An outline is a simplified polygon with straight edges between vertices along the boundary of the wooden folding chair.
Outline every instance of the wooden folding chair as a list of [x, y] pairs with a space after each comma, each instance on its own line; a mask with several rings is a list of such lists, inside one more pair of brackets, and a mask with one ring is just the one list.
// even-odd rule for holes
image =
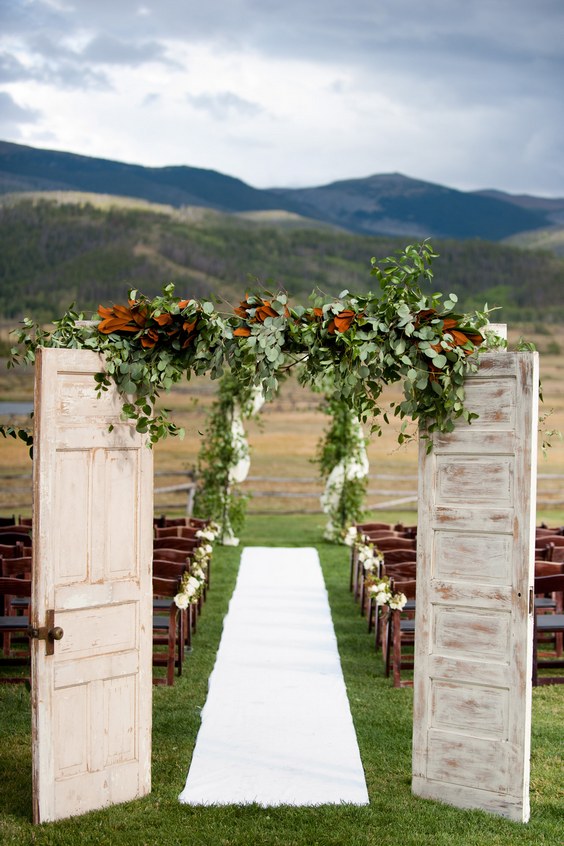
[[0, 517], [0, 527], [5, 527], [12, 526], [16, 525], [16, 518], [14, 514], [10, 516], [4, 516]]
[[[23, 598], [29, 603], [31, 596], [31, 579], [11, 577], [0, 577], [0, 594], [4, 599], [4, 607], [10, 607], [12, 602], [15, 598]], [[3, 636], [14, 637], [24, 641], [29, 647], [29, 615], [19, 614], [2, 614], [0, 618], [0, 631]], [[29, 649], [14, 651], [11, 644], [7, 655], [0, 659], [0, 666], [30, 666], [30, 654]], [[29, 683], [29, 676], [4, 677], [0, 676], [0, 683]]]
[[11, 545], [18, 543], [22, 543], [26, 547], [32, 547], [32, 541], [29, 527], [21, 526], [9, 526], [5, 528], [0, 528], [0, 543]]
[[198, 528], [182, 525], [175, 526], [155, 527], [154, 531], [155, 535], [155, 538], [164, 538], [168, 537], [175, 538], [180, 538], [185, 537], [194, 539], [198, 539], [197, 536]]
[[[189, 571], [189, 560], [185, 556], [184, 560], [177, 560], [161, 556], [175, 552], [183, 555], [179, 551], [159, 550], [158, 557], [154, 557], [153, 562], [153, 575], [162, 578], [175, 579], [180, 580], [184, 574]], [[197, 616], [191, 604], [186, 610], [182, 612], [183, 618], [183, 644], [186, 649], [191, 649], [192, 645], [192, 631], [196, 632], [197, 622]], [[153, 609], [157, 612], [161, 612], [169, 608], [170, 600], [163, 598], [154, 598], [153, 603]]]
[[[166, 666], [166, 675], [164, 679], [154, 676], [153, 683], [172, 686], [174, 682], [175, 667], [179, 676], [182, 672], [183, 646], [183, 638], [182, 617], [173, 600], [179, 589], [179, 579], [164, 578], [153, 576], [153, 598], [169, 599], [168, 614], [153, 614], [153, 666]], [[154, 648], [161, 645], [163, 640], [167, 650], [163, 652]]]
[[[24, 556], [24, 545], [22, 541], [8, 544], [0, 542], [0, 556], [4, 559], [10, 559]], [[29, 555], [29, 547], [25, 547], [28, 551]]]
[[199, 539], [172, 537], [155, 538], [153, 541], [153, 547], [154, 551], [165, 548], [168, 549], [175, 549], [188, 552], [195, 550], [199, 546], [201, 545]]
[[[362, 597], [363, 569], [358, 557], [358, 547], [355, 544], [351, 549], [351, 556], [350, 589], [353, 590], [355, 601]], [[399, 534], [389, 529], [387, 530], [378, 530], [362, 531], [359, 535], [360, 541], [366, 545], [372, 544], [379, 550], [381, 542], [400, 538]], [[361, 603], [361, 613], [364, 613], [362, 609], [362, 600]]]
[[[32, 572], [32, 557], [26, 557], [4, 558], [3, 555], [0, 559], [0, 577], [15, 579], [31, 580]], [[3, 617], [23, 615], [29, 615], [30, 600], [26, 593], [26, 595], [2, 596], [1, 611]], [[2, 633], [3, 647], [3, 652], [6, 657], [10, 655], [13, 633], [7, 623]]]
[[[412, 685], [412, 681], [401, 681], [401, 669], [413, 669], [414, 665], [413, 649], [415, 641], [415, 617], [416, 579], [392, 582], [393, 592], [404, 593], [409, 603], [401, 611], [397, 609], [388, 609], [388, 628], [385, 651], [386, 660], [385, 665], [385, 673], [388, 677], [392, 673], [394, 687], [398, 687]], [[406, 654], [406, 647], [410, 646], [410, 652]]]
[[546, 647], [546, 636], [564, 635], [564, 615], [563, 609], [564, 585], [564, 574], [541, 576], [535, 577], [534, 588], [535, 597], [544, 597], [551, 596], [556, 600], [557, 613], [539, 613], [535, 604], [534, 615], [533, 663], [533, 686], [539, 685], [564, 683], [564, 674], [557, 676], [539, 676], [539, 669], [545, 669], [564, 668], [564, 660], [555, 648], [551, 655], [541, 656], [538, 651], [541, 638], [545, 639], [543, 646], [543, 653]]

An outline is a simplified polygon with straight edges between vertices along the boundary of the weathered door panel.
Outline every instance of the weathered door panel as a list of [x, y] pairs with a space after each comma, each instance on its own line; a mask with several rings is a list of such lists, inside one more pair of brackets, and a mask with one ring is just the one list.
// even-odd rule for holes
[[427, 454], [424, 438], [420, 448], [420, 469], [416, 641], [414, 692], [413, 793], [459, 806], [485, 809], [518, 821], [528, 820], [532, 644], [532, 617], [529, 611], [529, 596], [533, 582], [536, 497], [536, 472], [538, 409], [538, 357], [536, 353], [499, 353], [482, 355], [479, 371], [466, 380], [466, 405], [480, 415], [470, 426], [461, 421], [452, 434], [433, 436], [433, 451]]
[[32, 641], [34, 821], [39, 822], [58, 819], [141, 796], [150, 792], [152, 670], [151, 666], [152, 608], [152, 454], [132, 425], [120, 420], [121, 401], [115, 388], [97, 398], [94, 374], [103, 369], [103, 359], [88, 351], [45, 349], [39, 352], [36, 371], [34, 466], [33, 549], [34, 559], [32, 621], [37, 628], [45, 625], [47, 611], [54, 610], [54, 624], [65, 632], [48, 656], [44, 640]]

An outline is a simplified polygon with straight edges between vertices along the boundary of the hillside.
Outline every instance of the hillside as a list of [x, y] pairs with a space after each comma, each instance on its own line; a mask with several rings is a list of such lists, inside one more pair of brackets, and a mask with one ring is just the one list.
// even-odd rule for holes
[[237, 179], [215, 171], [185, 166], [152, 168], [61, 152], [38, 149], [0, 141], [0, 194], [35, 191], [76, 191], [132, 197], [175, 207], [194, 206], [225, 212], [255, 212], [279, 210], [336, 226], [354, 233], [383, 237], [481, 239], [495, 241], [520, 233], [543, 229], [554, 224], [554, 215], [564, 211], [564, 200], [547, 201], [542, 198], [513, 197], [498, 191], [465, 192], [396, 174], [373, 175], [366, 178], [338, 181], [321, 187], [256, 189]]
[[[93, 312], [100, 302], [124, 302], [129, 287], [137, 287], [150, 296], [160, 292], [164, 283], [174, 281], [179, 294], [199, 297], [214, 294], [234, 305], [257, 281], [271, 288], [284, 287], [296, 301], [304, 301], [315, 287], [333, 296], [343, 289], [368, 290], [374, 281], [370, 274], [370, 256], [383, 257], [406, 245], [406, 238], [366, 237], [327, 227], [316, 228], [296, 215], [273, 213], [228, 215], [202, 208], [178, 209], [125, 199], [61, 193], [48, 198], [42, 194], [28, 197], [24, 194], [4, 198], [0, 205], [0, 317], [14, 322], [25, 314], [45, 321], [58, 316], [73, 302], [86, 311]], [[435, 261], [435, 290], [457, 293], [467, 308], [481, 308], [484, 304], [505, 306], [498, 319], [529, 319], [556, 320], [564, 316], [564, 259], [552, 255], [474, 240], [458, 241], [437, 239], [432, 242], [441, 257]]]
[[535, 229], [547, 223], [544, 209], [527, 209], [512, 203], [507, 203], [498, 195], [494, 197], [464, 192], [406, 177], [400, 174], [382, 174], [367, 178], [336, 182], [324, 187], [275, 191], [280, 197], [299, 204], [305, 213], [365, 234], [382, 234], [440, 238], [481, 238], [496, 242], [517, 232]]

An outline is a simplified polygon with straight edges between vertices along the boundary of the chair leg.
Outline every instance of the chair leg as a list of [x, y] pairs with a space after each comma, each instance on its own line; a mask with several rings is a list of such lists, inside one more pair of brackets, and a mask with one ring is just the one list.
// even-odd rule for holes
[[392, 635], [391, 632], [391, 613], [389, 607], [383, 610], [381, 630], [382, 638], [382, 650], [384, 661], [386, 678], [390, 675], [392, 657], [391, 652]]
[[169, 614], [168, 637], [168, 643], [166, 685], [171, 687], [174, 683], [175, 666], [178, 668], [178, 675], [180, 676], [182, 672], [183, 633], [182, 618], [182, 614], [177, 613], [176, 607], [172, 603]]
[[532, 673], [532, 686], [538, 686], [538, 649], [537, 626], [537, 614], [535, 609], [534, 613], [533, 634], [533, 654], [532, 658], [533, 662]]
[[393, 658], [392, 657], [393, 671], [393, 683], [394, 687], [401, 687], [401, 631], [400, 612], [394, 609], [391, 614], [391, 631]]

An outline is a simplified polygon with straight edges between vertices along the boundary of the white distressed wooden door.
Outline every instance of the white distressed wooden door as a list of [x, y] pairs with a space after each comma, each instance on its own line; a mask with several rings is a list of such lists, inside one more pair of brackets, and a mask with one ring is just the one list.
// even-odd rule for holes
[[466, 380], [467, 407], [480, 415], [471, 425], [460, 423], [452, 434], [433, 437], [433, 451], [426, 455], [424, 439], [420, 449], [420, 470], [415, 674], [414, 679], [413, 793], [465, 808], [481, 808], [521, 822], [528, 820], [532, 647], [532, 594], [534, 563], [538, 405], [538, 357], [537, 353], [484, 353], [478, 373]]
[[150, 792], [152, 673], [152, 453], [131, 424], [120, 421], [121, 402], [115, 388], [97, 398], [93, 375], [103, 370], [103, 358], [86, 350], [40, 349], [36, 366], [34, 464], [32, 624], [43, 633], [60, 627], [63, 639], [33, 639], [32, 657], [33, 759], [34, 822], [59, 819], [141, 796]]

